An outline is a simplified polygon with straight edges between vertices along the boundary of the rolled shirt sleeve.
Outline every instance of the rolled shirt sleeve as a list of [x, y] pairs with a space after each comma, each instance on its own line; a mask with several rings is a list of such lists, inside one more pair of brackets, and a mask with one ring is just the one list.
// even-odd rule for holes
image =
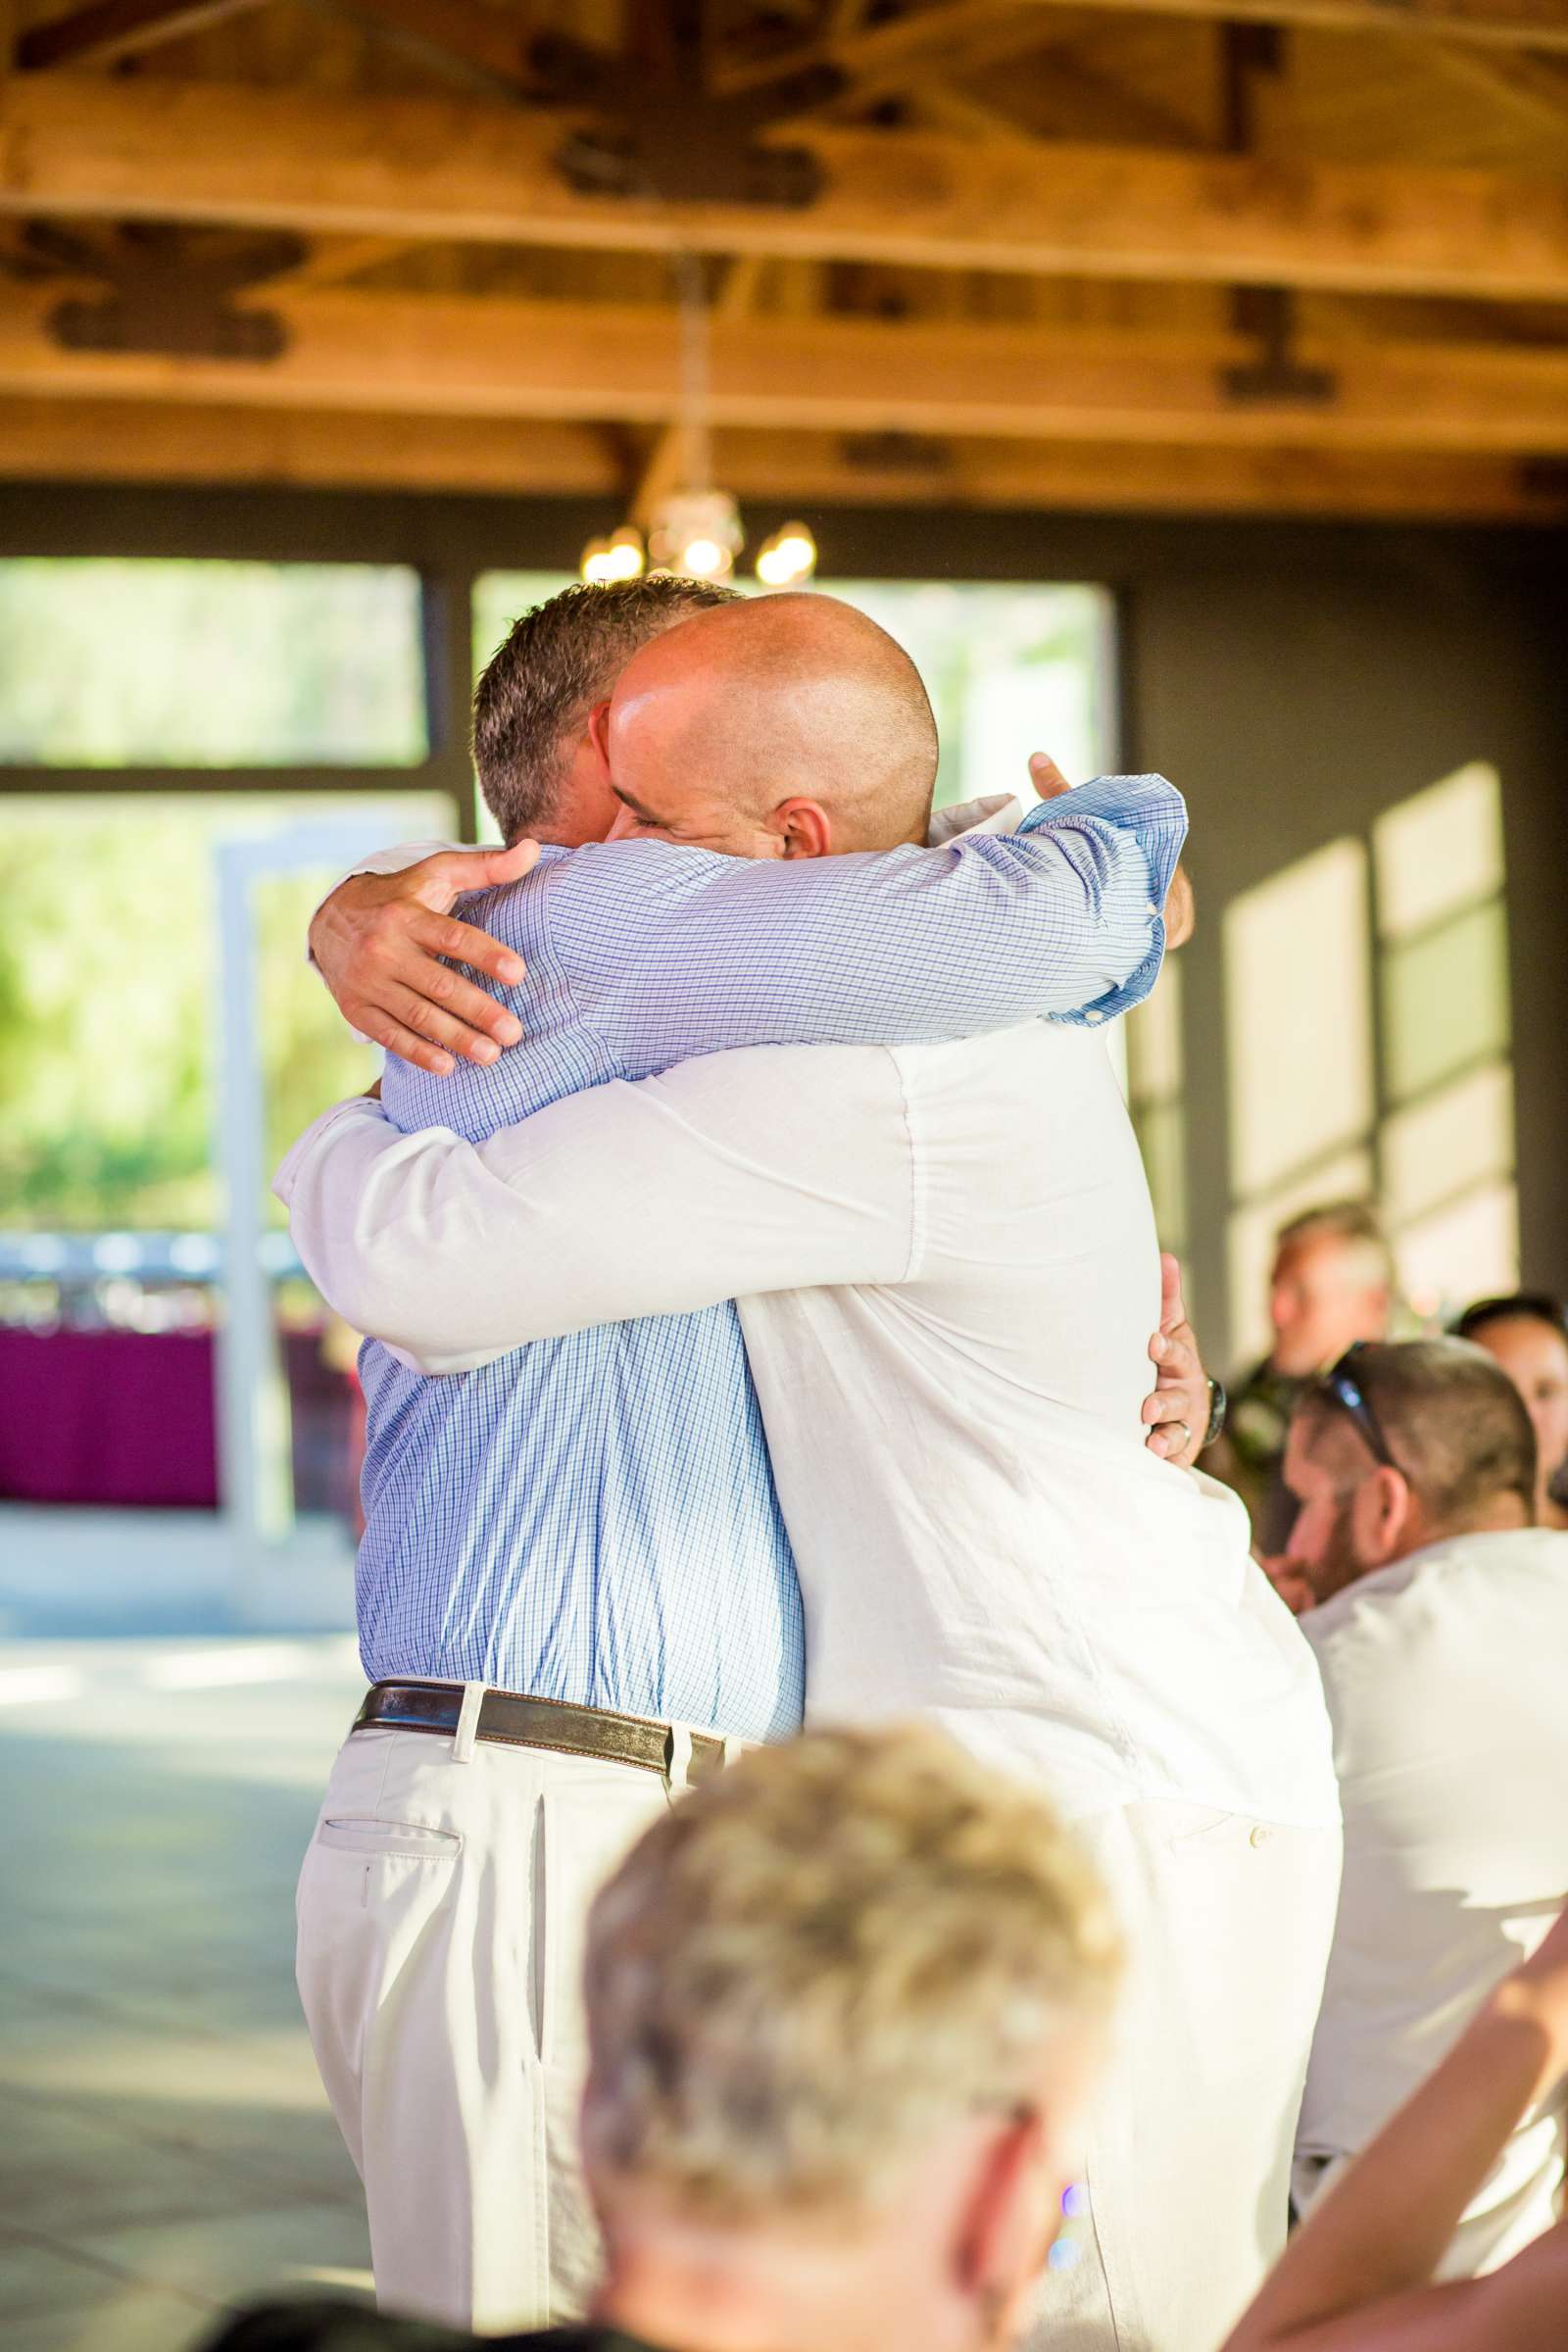
[[1149, 996], [1158, 976], [1166, 944], [1163, 910], [1186, 837], [1187, 815], [1182, 798], [1162, 776], [1147, 775], [1099, 778], [1065, 796], [1031, 807], [1018, 829], [1020, 835], [1066, 834], [1073, 847], [1067, 853], [1084, 857], [1096, 830], [1104, 825], [1124, 841], [1129, 836], [1145, 856], [1148, 878], [1146, 905], [1131, 910], [1119, 895], [1102, 901], [1102, 919], [1112, 934], [1122, 921], [1129, 925], [1125, 943], [1117, 940], [1112, 960], [1118, 964], [1144, 947], [1124, 975], [1089, 1004], [1054, 1014], [1065, 1023], [1096, 1023], [1130, 1010]]

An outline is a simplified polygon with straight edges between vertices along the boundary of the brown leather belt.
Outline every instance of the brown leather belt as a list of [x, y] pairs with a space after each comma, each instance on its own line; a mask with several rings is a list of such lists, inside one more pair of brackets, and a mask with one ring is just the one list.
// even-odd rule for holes
[[[475, 1735], [479, 1740], [571, 1754], [666, 1774], [671, 1768], [676, 1748], [675, 1727], [612, 1712], [487, 1688], [481, 1701]], [[402, 1680], [379, 1682], [368, 1690], [353, 1729], [385, 1728], [453, 1737], [457, 1734], [464, 1696], [463, 1686]], [[723, 1769], [726, 1743], [710, 1735], [693, 1732], [687, 1777], [695, 1784]]]

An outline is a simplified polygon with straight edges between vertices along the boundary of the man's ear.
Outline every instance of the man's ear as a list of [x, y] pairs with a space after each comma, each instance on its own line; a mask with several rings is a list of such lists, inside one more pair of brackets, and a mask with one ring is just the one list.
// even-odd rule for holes
[[589, 714], [587, 731], [595, 754], [608, 772], [610, 766], [609, 728], [611, 702], [609, 697], [595, 706]]
[[821, 858], [833, 853], [832, 823], [827, 811], [817, 803], [805, 799], [793, 799], [780, 804], [767, 818], [767, 829], [777, 837], [781, 845], [777, 854], [783, 858]]
[[1399, 1471], [1380, 1464], [1360, 1488], [1356, 1499], [1358, 1548], [1367, 1554], [1374, 1565], [1383, 1565], [1409, 1548], [1410, 1532], [1418, 1507], [1412, 1487]]
[[985, 2144], [977, 2162], [955, 2243], [954, 2256], [958, 2291], [989, 2315], [988, 2340], [1005, 2340], [1008, 2332], [1004, 2322], [1039, 2277], [1056, 2228], [1059, 2199], [1048, 2163], [1045, 2127], [1039, 2113], [1032, 2109], [1004, 2120]]

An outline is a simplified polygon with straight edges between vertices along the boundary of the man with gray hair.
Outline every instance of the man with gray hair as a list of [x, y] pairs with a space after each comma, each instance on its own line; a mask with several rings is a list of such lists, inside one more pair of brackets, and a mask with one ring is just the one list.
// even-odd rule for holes
[[1394, 1299], [1393, 1258], [1375, 1208], [1364, 1200], [1347, 1200], [1318, 1204], [1292, 1217], [1277, 1231], [1269, 1279], [1268, 1309], [1273, 1338], [1270, 1353], [1240, 1382], [1225, 1420], [1224, 1434], [1203, 1458], [1203, 1468], [1238, 1491], [1251, 1515], [1255, 1543], [1264, 1556], [1282, 1552], [1293, 1512], [1283, 1480], [1283, 1459], [1290, 1419], [1303, 1382], [1322, 1371], [1355, 1342], [1387, 1339]]
[[[1013, 2340], [1041, 2266], [1072, 2245], [1071, 2144], [1103, 2049], [1122, 1958], [1105, 1892], [1049, 1801], [925, 1727], [823, 1732], [748, 1755], [655, 1821], [595, 1900], [588, 1925], [585, 1972], [591, 2059], [583, 2121], [585, 2168], [607, 2239], [608, 2267], [589, 2327], [508, 2341], [573, 2352], [761, 2352], [768, 2346], [822, 2346], [836, 2352], [989, 2352]], [[475, 2339], [342, 2307], [297, 2306], [243, 2318], [222, 2338], [223, 2352], [445, 2352]]]
[[[1353, 1348], [1302, 1395], [1291, 1427], [1284, 1475], [1298, 1509], [1290, 1547], [1312, 1597], [1300, 1622], [1317, 1655], [1330, 1706], [1345, 1817], [1345, 1867], [1337, 1931], [1299, 2128], [1294, 2189], [1298, 2207], [1312, 2203], [1447, 2051], [1491, 1990], [1544, 1936], [1568, 1886], [1568, 1710], [1563, 1697], [1563, 1659], [1568, 1656], [1568, 1535], [1535, 1526], [1536, 1447], [1530, 1417], [1512, 1382], [1484, 1350], [1454, 1339]], [[1466, 2213], [1439, 2276], [1455, 2278], [1494, 2269], [1553, 2223], [1562, 2183], [1568, 2085], [1560, 2084], [1524, 2118]]]

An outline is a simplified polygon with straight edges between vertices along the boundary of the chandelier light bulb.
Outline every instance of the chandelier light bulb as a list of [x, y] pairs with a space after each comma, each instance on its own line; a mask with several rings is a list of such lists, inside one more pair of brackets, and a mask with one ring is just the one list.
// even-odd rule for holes
[[644, 566], [644, 552], [640, 534], [630, 526], [622, 526], [609, 537], [592, 539], [584, 549], [580, 568], [582, 579], [590, 584], [608, 584], [641, 577]]
[[652, 567], [694, 577], [721, 581], [728, 578], [744, 543], [744, 531], [734, 499], [724, 491], [710, 490], [680, 490], [662, 501], [649, 519], [649, 558]]
[[644, 545], [640, 534], [633, 526], [624, 525], [612, 533], [608, 544], [608, 552], [612, 567], [610, 576], [617, 580], [629, 580], [641, 577], [645, 564]]
[[729, 550], [710, 537], [698, 535], [687, 542], [681, 551], [677, 568], [683, 574], [695, 578], [715, 580], [727, 577], [733, 571], [733, 556]]
[[776, 589], [797, 586], [809, 579], [814, 573], [817, 552], [813, 536], [804, 523], [792, 520], [768, 538], [759, 551], [756, 562], [757, 576], [763, 586]]

